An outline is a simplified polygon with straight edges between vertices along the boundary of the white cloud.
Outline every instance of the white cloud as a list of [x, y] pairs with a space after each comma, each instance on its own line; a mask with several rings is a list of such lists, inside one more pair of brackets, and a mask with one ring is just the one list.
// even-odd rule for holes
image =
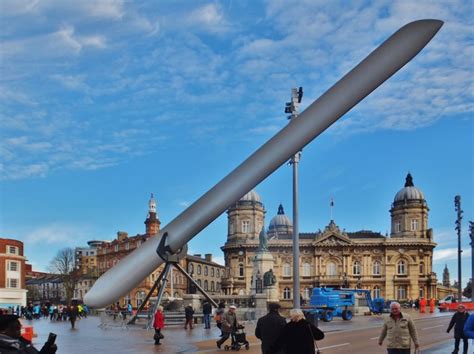
[[[456, 259], [458, 258], [458, 249], [456, 248], [438, 249], [436, 248], [433, 253], [433, 262], [438, 262]], [[462, 258], [469, 257], [471, 256], [471, 250], [469, 247], [468, 249], [464, 249], [462, 253]]]
[[78, 238], [83, 235], [84, 230], [80, 228], [76, 229], [71, 227], [67, 225], [55, 224], [50, 224], [48, 225], [42, 226], [29, 232], [26, 237], [26, 243], [35, 245], [36, 244], [56, 244], [60, 243], [71, 244], [75, 244]]
[[124, 15], [124, 0], [101, 0], [96, 2], [86, 1], [84, 2], [84, 6], [88, 14], [95, 17], [104, 18], [108, 18], [117, 20], [121, 19]]
[[186, 23], [188, 26], [197, 27], [201, 30], [217, 34], [220, 34], [229, 31], [229, 25], [226, 20], [220, 4], [213, 4], [208, 4], [196, 9], [189, 14], [186, 19]]

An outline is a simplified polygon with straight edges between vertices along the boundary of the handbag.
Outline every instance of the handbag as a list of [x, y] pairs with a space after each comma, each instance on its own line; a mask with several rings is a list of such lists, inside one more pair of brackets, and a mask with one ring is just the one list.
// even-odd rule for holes
[[316, 346], [316, 354], [322, 354], [322, 353], [319, 349], [318, 344], [317, 346], [317, 342], [314, 338], [313, 332], [309, 323], [308, 324], [308, 328], [310, 332], [311, 338], [313, 338], [315, 346]]
[[156, 331], [153, 337], [154, 341], [155, 340], [163, 339], [164, 337], [164, 335], [160, 333], [156, 333]]

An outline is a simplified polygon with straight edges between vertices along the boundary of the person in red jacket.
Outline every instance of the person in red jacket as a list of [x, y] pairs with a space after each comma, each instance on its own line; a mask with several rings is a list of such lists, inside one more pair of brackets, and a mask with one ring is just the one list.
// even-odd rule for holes
[[163, 308], [162, 306], [158, 306], [158, 308], [154, 316], [154, 321], [153, 326], [155, 330], [154, 338], [155, 342], [155, 345], [160, 345], [160, 339], [164, 338], [164, 337], [161, 333], [161, 329], [165, 328], [164, 327], [164, 321]]

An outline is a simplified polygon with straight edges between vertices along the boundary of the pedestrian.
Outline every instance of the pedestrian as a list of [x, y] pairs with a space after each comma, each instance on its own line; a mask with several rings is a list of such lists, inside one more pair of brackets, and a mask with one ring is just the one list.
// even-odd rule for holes
[[222, 322], [225, 310], [225, 305], [222, 301], [221, 304], [220, 302], [216, 311], [214, 319], [216, 321], [216, 325], [221, 331], [220, 337], [224, 336], [223, 335], [222, 326]]
[[427, 303], [426, 299], [422, 297], [420, 300], [420, 313], [425, 313]]
[[21, 324], [17, 315], [0, 315], [0, 353], [5, 354], [33, 354], [37, 353], [46, 354], [54, 354], [57, 350], [57, 344], [46, 342], [40, 352], [27, 340], [21, 336]]
[[468, 339], [464, 332], [464, 326], [469, 316], [469, 315], [466, 311], [464, 304], [459, 304], [457, 308], [457, 312], [453, 315], [451, 320], [447, 329], [447, 333], [454, 327], [455, 348], [452, 354], [457, 354], [459, 350], [460, 340], [463, 339], [463, 354], [468, 354]]
[[206, 300], [204, 300], [203, 307], [203, 316], [205, 327], [203, 328], [208, 329], [210, 329], [210, 319], [212, 311], [212, 307], [210, 303]]
[[292, 309], [290, 312], [290, 322], [287, 323], [282, 330], [277, 339], [271, 348], [273, 353], [278, 352], [280, 350], [286, 354], [291, 354], [295, 353], [302, 354], [315, 354], [315, 341], [324, 339], [324, 333], [311, 323], [306, 320], [303, 311], [299, 309]]
[[184, 329], [188, 329], [187, 328], [189, 324], [190, 329], [193, 329], [193, 320], [194, 310], [190, 303], [189, 305], [185, 307], [185, 324]]
[[154, 321], [153, 326], [155, 330], [154, 338], [155, 342], [154, 344], [157, 345], [161, 345], [160, 340], [164, 338], [164, 337], [161, 332], [161, 331], [164, 327], [164, 321], [163, 308], [162, 306], [158, 306], [158, 308], [154, 316]]
[[429, 305], [430, 309], [430, 313], [434, 313], [435, 309], [435, 300], [436, 299], [432, 298], [431, 297]]
[[257, 324], [255, 331], [255, 336], [262, 341], [261, 346], [262, 354], [276, 354], [283, 353], [280, 351], [272, 351], [271, 348], [274, 343], [275, 343], [286, 324], [286, 319], [279, 314], [280, 305], [276, 303], [269, 303], [268, 306], [269, 311], [268, 314], [258, 319]]
[[474, 314], [470, 314], [464, 326], [464, 334], [467, 338], [472, 339], [474, 339]]
[[132, 316], [133, 312], [133, 307], [130, 300], [129, 299], [127, 306], [127, 310], [129, 315]]
[[240, 326], [237, 319], [236, 312], [236, 306], [232, 305], [233, 306], [230, 306], [228, 311], [224, 315], [222, 319], [222, 324], [221, 328], [222, 334], [222, 338], [217, 341], [216, 343], [218, 348], [220, 349], [222, 344], [230, 337], [232, 333], [236, 331]]
[[76, 306], [72, 305], [70, 305], [70, 306], [67, 312], [68, 312], [69, 319], [71, 324], [71, 329], [75, 329], [75, 323], [78, 315], [78, 311]]
[[408, 314], [403, 314], [400, 309], [402, 308], [398, 302], [392, 302], [390, 306], [390, 315], [385, 319], [379, 339], [379, 345], [381, 346], [386, 336], [387, 338], [387, 354], [410, 354], [411, 341], [412, 339], [415, 345], [415, 350], [419, 350], [419, 345], [416, 328], [413, 321]]

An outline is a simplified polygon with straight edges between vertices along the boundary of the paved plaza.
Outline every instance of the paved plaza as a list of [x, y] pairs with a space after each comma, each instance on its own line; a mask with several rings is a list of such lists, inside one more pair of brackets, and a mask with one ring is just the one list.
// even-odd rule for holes
[[[69, 322], [52, 322], [47, 319], [31, 321], [23, 321], [25, 325], [33, 324], [37, 336], [34, 340], [35, 345], [40, 348], [47, 338], [49, 332], [57, 333], [58, 354], [109, 353], [216, 353], [225, 351], [216, 349], [215, 342], [220, 332], [214, 325], [211, 330], [205, 330], [202, 325], [198, 325], [192, 330], [185, 330], [180, 326], [167, 326], [163, 332], [165, 336], [162, 346], [154, 346], [152, 330], [146, 330], [143, 324], [132, 326], [122, 326], [120, 321], [111, 321], [102, 327], [99, 316], [89, 316], [88, 318], [79, 320], [75, 330], [71, 330]], [[376, 343], [382, 321], [381, 316], [357, 316], [351, 321], [344, 321], [337, 319], [329, 323], [320, 322], [320, 327], [326, 334], [326, 338], [318, 343], [321, 350], [326, 354], [349, 353], [353, 354], [378, 353], [386, 353], [385, 347], [379, 347]], [[446, 329], [452, 314], [420, 314], [410, 311], [416, 323], [424, 354], [444, 354], [452, 352], [452, 334], [447, 334]], [[260, 342], [254, 335], [255, 321], [245, 323], [247, 332], [251, 347], [247, 353], [260, 353]]]

